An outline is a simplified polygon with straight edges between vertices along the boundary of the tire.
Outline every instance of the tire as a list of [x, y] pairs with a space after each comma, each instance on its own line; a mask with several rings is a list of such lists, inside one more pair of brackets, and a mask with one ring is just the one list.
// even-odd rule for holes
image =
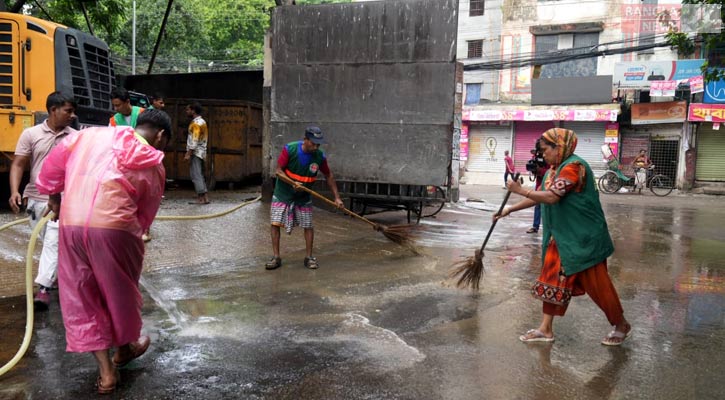
[[436, 186], [434, 192], [430, 194], [429, 198], [422, 202], [420, 204], [414, 211], [420, 218], [432, 217], [439, 213], [445, 205], [446, 198], [445, 193], [441, 187]]
[[653, 176], [649, 182], [650, 189], [654, 195], [662, 197], [669, 195], [673, 191], [674, 187], [673, 180], [668, 176], [660, 174]]
[[623, 183], [615, 173], [611, 171], [607, 171], [606, 173], [599, 178], [598, 183], [599, 188], [602, 192], [610, 194], [615, 193], [622, 187]]

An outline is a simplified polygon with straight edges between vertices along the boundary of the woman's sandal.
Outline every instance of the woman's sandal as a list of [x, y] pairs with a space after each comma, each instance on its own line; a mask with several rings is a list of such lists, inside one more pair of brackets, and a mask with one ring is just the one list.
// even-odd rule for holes
[[542, 332], [537, 329], [529, 329], [525, 335], [518, 336], [521, 341], [526, 343], [531, 342], [554, 342], [554, 337], [549, 337], [545, 336]]
[[111, 394], [116, 391], [117, 386], [120, 381], [120, 374], [117, 370], [116, 373], [116, 382], [113, 384], [109, 386], [104, 386], [102, 383], [102, 377], [98, 375], [97, 382], [97, 393], [103, 395], [107, 394]]
[[124, 359], [116, 359], [117, 352], [112, 359], [112, 362], [116, 368], [121, 368], [142, 355], [146, 352], [150, 345], [150, 338], [144, 335], [140, 337], [137, 341], [129, 344], [131, 352], [131, 356]]
[[602, 345], [611, 346], [619, 346], [623, 344], [626, 339], [630, 336], [632, 332], [632, 328], [630, 326], [630, 330], [626, 333], [615, 330], [611, 331], [601, 342]]

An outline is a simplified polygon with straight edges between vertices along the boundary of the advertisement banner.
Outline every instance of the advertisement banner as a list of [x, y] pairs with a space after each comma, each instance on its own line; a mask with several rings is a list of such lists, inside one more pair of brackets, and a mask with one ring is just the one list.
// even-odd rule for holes
[[461, 128], [460, 141], [459, 157], [460, 161], [465, 161], [468, 159], [469, 149], [469, 128], [468, 124], [463, 124]]
[[690, 105], [688, 116], [688, 121], [698, 122], [699, 121], [703, 121], [719, 123], [725, 122], [725, 104], [714, 104], [692, 103]]
[[725, 103], [725, 80], [718, 80], [716, 81], [709, 81], [705, 86], [704, 91], [703, 102], [705, 103], [712, 104]]
[[688, 79], [688, 81], [690, 88], [691, 94], [700, 93], [704, 91], [704, 80], [702, 75], [697, 75], [699, 76], [692, 77]]
[[644, 89], [649, 89], [652, 82], [661, 81], [675, 81], [687, 79], [696, 76], [701, 75], [701, 68], [705, 60], [703, 59], [696, 59], [694, 60], [658, 61], [626, 62], [619, 62], [615, 64], [613, 76], [613, 86], [621, 88]]
[[[619, 130], [619, 123], [610, 123], [605, 125], [605, 143], [609, 148], [614, 157], [616, 158], [618, 154]], [[605, 157], [605, 160], [608, 161], [610, 160]]]
[[675, 96], [675, 92], [677, 87], [677, 81], [652, 81], [650, 88], [650, 96]]
[[582, 121], [605, 122], [613, 122], [617, 120], [618, 110], [594, 109], [544, 109], [540, 110], [463, 110], [463, 120], [468, 121]]
[[684, 122], [687, 115], [687, 101], [677, 101], [675, 102], [643, 103], [632, 104], [631, 113], [631, 124], [636, 125]]

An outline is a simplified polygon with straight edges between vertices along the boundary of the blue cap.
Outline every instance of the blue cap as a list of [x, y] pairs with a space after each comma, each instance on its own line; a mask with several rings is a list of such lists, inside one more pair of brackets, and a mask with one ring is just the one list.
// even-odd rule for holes
[[328, 143], [324, 140], [324, 136], [320, 128], [316, 126], [308, 126], [305, 131], [305, 137], [311, 141], [316, 144], [324, 144]]

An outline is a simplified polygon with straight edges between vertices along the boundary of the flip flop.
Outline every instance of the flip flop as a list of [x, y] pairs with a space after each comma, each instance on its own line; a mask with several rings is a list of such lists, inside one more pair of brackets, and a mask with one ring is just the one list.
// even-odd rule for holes
[[195, 201], [191, 202], [188, 202], [188, 204], [199, 205], [206, 205], [211, 203], [209, 201], [205, 202], [200, 202]]
[[[632, 329], [630, 326], [630, 330], [626, 334], [622, 332], [614, 330], [609, 333], [601, 342], [602, 345], [611, 346], [618, 346], [622, 345], [627, 338], [632, 335]], [[611, 339], [622, 339], [618, 342], [612, 342]]]
[[141, 336], [137, 341], [130, 344], [132, 355], [122, 360], [117, 360], [114, 353], [114, 356], [112, 362], [116, 368], [121, 368], [142, 355], [146, 352], [150, 345], [150, 338], [147, 336]]
[[542, 332], [537, 329], [530, 329], [523, 335], [519, 336], [519, 340], [526, 343], [531, 342], [554, 342], [555, 338], [553, 337], [546, 337]]

